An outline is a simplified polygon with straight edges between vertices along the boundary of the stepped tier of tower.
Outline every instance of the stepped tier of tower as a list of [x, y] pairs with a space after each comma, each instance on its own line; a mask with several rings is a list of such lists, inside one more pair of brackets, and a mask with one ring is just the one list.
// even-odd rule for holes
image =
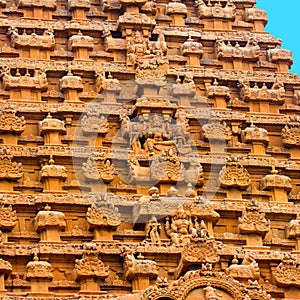
[[293, 62], [291, 51], [281, 48], [281, 41], [264, 31], [267, 20], [266, 12], [256, 7], [256, 0], [195, 0], [179, 1], [155, 0], [1, 0], [0, 6], [0, 297], [7, 300], [42, 299], [223, 300], [300, 299], [300, 77], [288, 72]]

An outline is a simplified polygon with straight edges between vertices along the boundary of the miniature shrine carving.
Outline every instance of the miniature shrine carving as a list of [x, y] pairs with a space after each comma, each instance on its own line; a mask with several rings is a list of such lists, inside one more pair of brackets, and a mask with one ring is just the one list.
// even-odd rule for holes
[[0, 297], [4, 300], [84, 300], [272, 300], [300, 298], [299, 270], [300, 248], [300, 147], [300, 78], [289, 71], [293, 62], [292, 52], [283, 48], [282, 41], [264, 30], [269, 16], [252, 0], [196, 0], [190, 1], [164, 0], [60, 0], [0, 0], [0, 96]]

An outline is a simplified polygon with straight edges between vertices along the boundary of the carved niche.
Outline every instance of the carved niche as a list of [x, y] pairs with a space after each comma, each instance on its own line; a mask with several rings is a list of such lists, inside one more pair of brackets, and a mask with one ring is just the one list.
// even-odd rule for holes
[[270, 229], [270, 221], [265, 218], [265, 213], [261, 211], [261, 207], [260, 207], [258, 202], [251, 200], [250, 200], [248, 204], [243, 211], [242, 215], [243, 216], [239, 218], [239, 223], [238, 228], [241, 233], [247, 233], [245, 234], [253, 233], [258, 234], [264, 236]]
[[221, 2], [216, 1], [213, 5], [210, 0], [208, 0], [208, 4], [206, 4], [204, 0], [196, 0], [196, 5], [198, 10], [199, 18], [202, 19], [212, 19], [212, 18], [216, 19], [221, 19], [234, 20], [236, 16], [236, 7], [233, 2], [234, 1], [230, 0], [226, 1], [226, 5], [222, 8]]
[[257, 61], [259, 58], [260, 52], [260, 48], [257, 42], [254, 38], [250, 38], [245, 46], [243, 48], [237, 41], [234, 46], [232, 45], [230, 41], [227, 41], [227, 45], [225, 42], [223, 37], [219, 36], [216, 41], [215, 48], [216, 54], [218, 59], [239, 59]]
[[223, 167], [219, 174], [219, 181], [222, 187], [227, 188], [238, 188], [242, 190], [243, 190], [248, 188], [251, 182], [250, 175], [246, 169], [239, 163], [237, 158], [236, 157], [232, 157], [232, 158], [227, 159], [226, 166]]
[[21, 163], [13, 162], [12, 163], [13, 156], [10, 152], [10, 150], [9, 149], [4, 147], [5, 148], [0, 148], [0, 180], [2, 179], [17, 180], [23, 177], [23, 170], [22, 165]]
[[100, 179], [104, 181], [102, 182], [108, 183], [112, 182], [114, 179], [117, 173], [115, 168], [109, 156], [106, 152], [94, 152], [88, 159], [86, 163], [83, 163], [82, 169], [84, 173], [84, 175], [87, 180], [93, 181], [97, 181]]
[[84, 134], [102, 134], [104, 135], [108, 133], [109, 129], [109, 124], [106, 117], [103, 116], [99, 110], [99, 108], [95, 106], [88, 106], [86, 111], [81, 119], [81, 128]]
[[232, 276], [233, 278], [238, 279], [248, 279], [255, 280], [259, 279], [260, 275], [260, 270], [258, 264], [255, 259], [254, 255], [250, 252], [246, 253], [241, 264], [239, 266], [238, 261], [236, 258], [234, 258], [231, 265], [225, 270], [225, 273]]
[[273, 271], [273, 275], [277, 283], [278, 284], [282, 286], [289, 286], [300, 287], [300, 266], [297, 257], [291, 254], [286, 253], [283, 258], [282, 261], [277, 267], [275, 271]]
[[15, 132], [20, 133], [24, 131], [26, 122], [24, 116], [20, 117], [16, 116], [17, 111], [13, 108], [9, 106], [5, 106], [0, 112], [0, 132]]
[[14, 27], [10, 27], [8, 31], [8, 33], [11, 37], [11, 43], [12, 47], [17, 48], [28, 48], [30, 47], [42, 49], [53, 50], [55, 45], [55, 39], [53, 29], [51, 28], [44, 31], [43, 35], [37, 35], [34, 31], [33, 33], [29, 35], [27, 34], [25, 28], [21, 35], [19, 35], [18, 30], [18, 29]]

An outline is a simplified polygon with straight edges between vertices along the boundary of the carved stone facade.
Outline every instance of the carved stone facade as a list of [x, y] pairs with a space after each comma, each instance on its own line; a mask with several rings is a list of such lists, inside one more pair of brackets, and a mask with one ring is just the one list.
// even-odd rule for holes
[[265, 11], [256, 6], [256, 0], [154, 0], [2, 0], [0, 4], [0, 181], [0, 298], [7, 300], [106, 300], [259, 300], [300, 299], [300, 116], [300, 78], [288, 71], [293, 62], [291, 51], [281, 48], [281, 41], [264, 31], [268, 19]]

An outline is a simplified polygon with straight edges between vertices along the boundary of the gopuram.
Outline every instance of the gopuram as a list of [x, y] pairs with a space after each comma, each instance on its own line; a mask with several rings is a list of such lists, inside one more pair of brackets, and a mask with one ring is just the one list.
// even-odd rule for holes
[[293, 62], [291, 51], [281, 48], [281, 40], [264, 31], [267, 20], [266, 12], [256, 7], [256, 0], [151, 0], [0, 0], [0, 298], [6, 300], [37, 299], [70, 300], [257, 300], [300, 299], [300, 77], [288, 72]]

